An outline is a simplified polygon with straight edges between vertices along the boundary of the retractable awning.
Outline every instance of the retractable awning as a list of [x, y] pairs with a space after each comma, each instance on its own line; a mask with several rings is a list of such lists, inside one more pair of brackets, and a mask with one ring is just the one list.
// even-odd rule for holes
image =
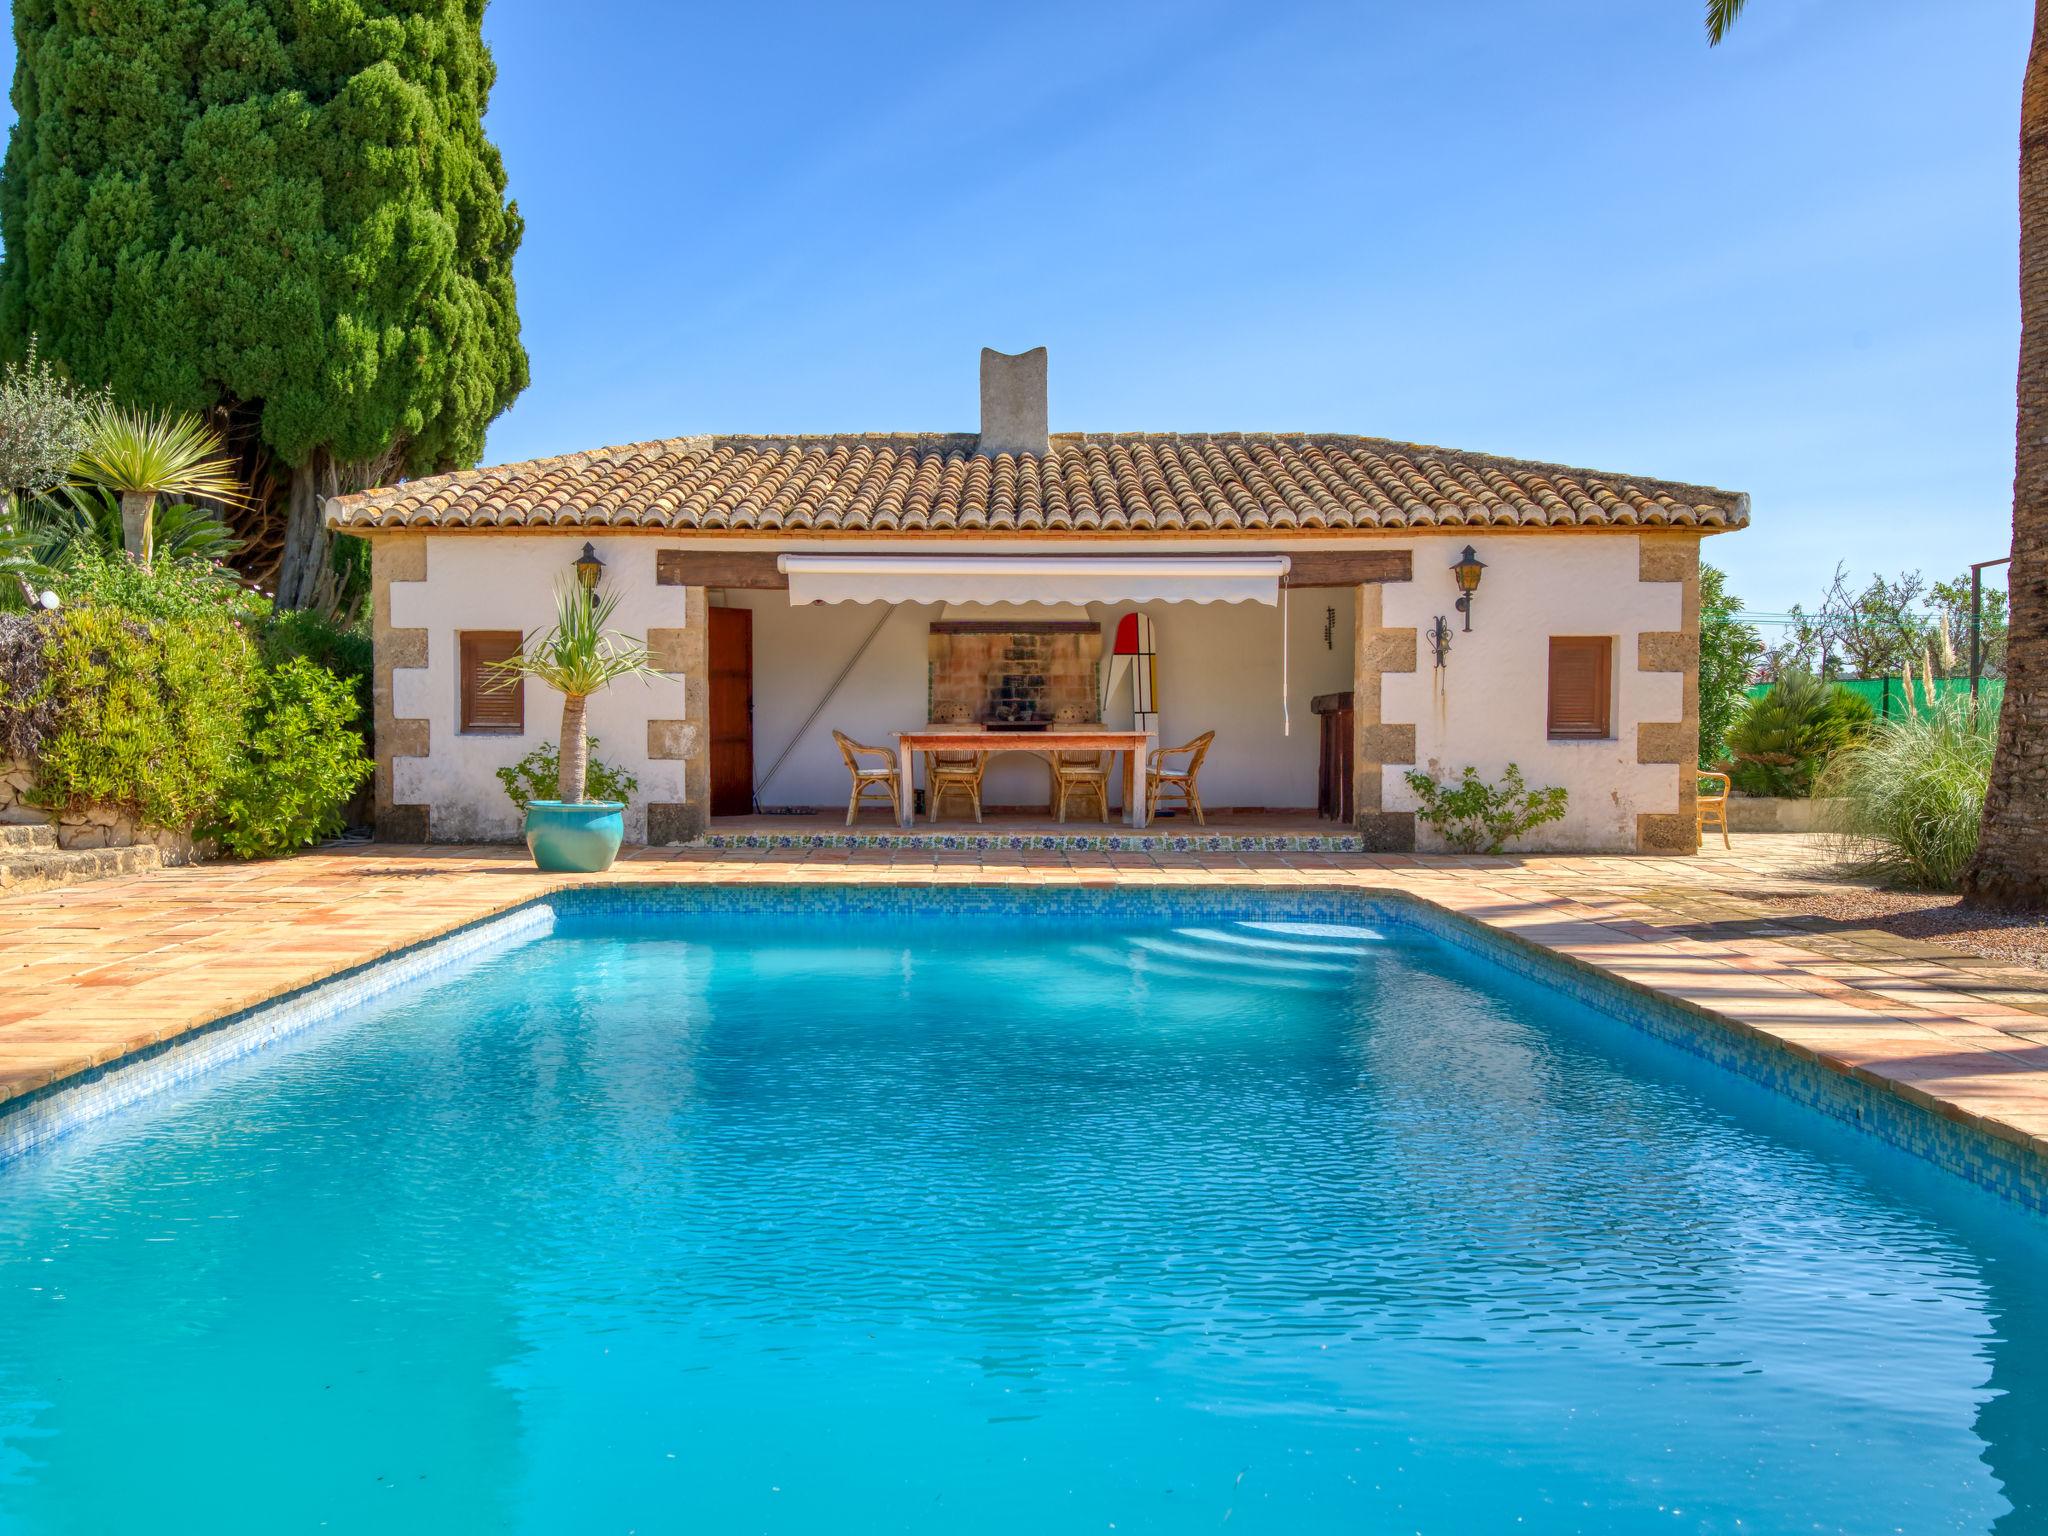
[[777, 568], [788, 577], [792, 605], [851, 602], [1074, 604], [1148, 601], [1280, 604], [1280, 581], [1292, 562], [1284, 555], [1220, 556], [1178, 555], [1140, 556], [917, 555], [873, 554], [780, 554]]

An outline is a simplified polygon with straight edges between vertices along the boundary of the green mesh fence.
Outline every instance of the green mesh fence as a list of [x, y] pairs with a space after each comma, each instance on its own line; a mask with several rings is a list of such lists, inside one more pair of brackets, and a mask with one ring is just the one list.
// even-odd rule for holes
[[[1902, 679], [1894, 677], [1885, 679], [1843, 679], [1839, 685], [1863, 697], [1882, 718], [1904, 718], [1909, 707]], [[1986, 678], [1979, 683], [1979, 707], [1994, 714], [2001, 706], [2005, 686], [2004, 679]], [[1969, 692], [1968, 678], [1935, 679], [1936, 698], [1968, 697]], [[1924, 682], [1916, 674], [1910, 707], [1913, 714], [1928, 713], [1923, 696]], [[1769, 692], [1770, 684], [1756, 684], [1746, 690], [1747, 696], [1753, 700]]]

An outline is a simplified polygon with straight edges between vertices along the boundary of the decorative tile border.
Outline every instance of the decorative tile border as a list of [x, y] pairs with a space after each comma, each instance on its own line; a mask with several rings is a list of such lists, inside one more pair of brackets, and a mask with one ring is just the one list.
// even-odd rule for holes
[[1591, 1009], [1904, 1151], [2026, 1210], [2048, 1217], [2048, 1159], [1741, 1029], [1714, 1014], [1612, 976], [1540, 945], [1490, 929], [1408, 894], [1339, 888], [1016, 885], [605, 883], [567, 889], [445, 935], [31, 1094], [0, 1110], [0, 1160], [10, 1157], [316, 1025], [407, 983], [438, 975], [468, 958], [586, 921], [722, 915], [911, 915], [943, 909], [1065, 924], [1083, 916], [1134, 921], [1247, 918], [1358, 921], [1411, 928], [1560, 993]]
[[544, 900], [477, 923], [219, 1020], [215, 1023], [24, 1095], [0, 1108], [0, 1163], [310, 1029], [410, 983], [441, 975], [462, 963], [509, 946], [545, 936], [555, 928], [555, 909]]
[[693, 846], [718, 850], [884, 850], [962, 852], [1123, 852], [1137, 854], [1184, 853], [1354, 853], [1364, 851], [1364, 839], [1356, 833], [1302, 834], [1165, 833], [1149, 831], [1109, 833], [1083, 831], [1047, 833], [928, 832], [904, 830], [884, 832], [705, 833]]

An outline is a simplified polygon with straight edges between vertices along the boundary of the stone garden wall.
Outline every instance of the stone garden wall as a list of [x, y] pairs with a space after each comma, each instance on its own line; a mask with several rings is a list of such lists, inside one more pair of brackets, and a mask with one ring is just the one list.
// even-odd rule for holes
[[58, 846], [64, 850], [156, 846], [166, 864], [185, 864], [202, 857], [205, 851], [189, 834], [146, 825], [130, 811], [112, 806], [89, 806], [56, 814], [28, 802], [27, 796], [34, 782], [33, 771], [19, 760], [0, 762], [0, 822], [47, 822], [56, 827]]

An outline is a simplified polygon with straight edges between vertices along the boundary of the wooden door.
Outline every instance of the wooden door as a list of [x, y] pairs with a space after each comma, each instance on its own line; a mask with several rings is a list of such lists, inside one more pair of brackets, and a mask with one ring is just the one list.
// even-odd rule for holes
[[710, 813], [714, 816], [744, 816], [753, 810], [751, 609], [713, 606], [709, 610], [709, 745]]

